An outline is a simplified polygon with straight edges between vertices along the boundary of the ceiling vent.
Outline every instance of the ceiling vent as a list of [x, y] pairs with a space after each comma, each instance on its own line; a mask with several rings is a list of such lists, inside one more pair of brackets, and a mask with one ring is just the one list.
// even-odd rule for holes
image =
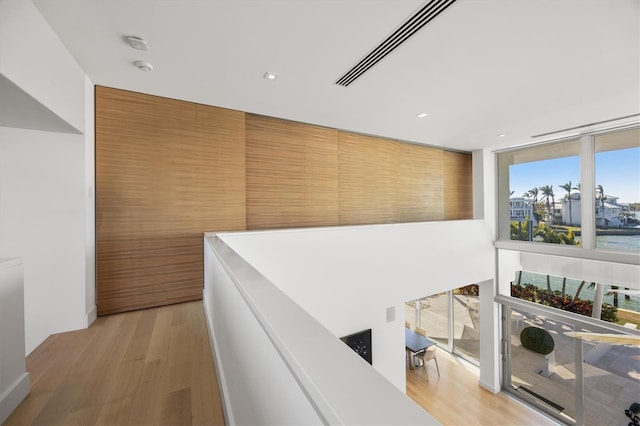
[[383, 42], [376, 47], [357, 64], [335, 82], [337, 85], [348, 86], [386, 56], [394, 50], [418, 31], [425, 25], [435, 18], [457, 0], [430, 0], [416, 13], [403, 24]]

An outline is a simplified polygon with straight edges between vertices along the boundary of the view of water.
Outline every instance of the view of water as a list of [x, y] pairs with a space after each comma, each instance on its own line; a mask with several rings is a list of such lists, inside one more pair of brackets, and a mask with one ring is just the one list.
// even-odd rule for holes
[[[596, 242], [597, 248], [602, 248], [618, 250], [633, 250], [640, 251], [640, 235], [602, 235], [600, 236], [596, 236]], [[575, 237], [577, 242], [581, 241], [580, 235]]]
[[[521, 284], [533, 284], [541, 288], [547, 288], [546, 275], [534, 273], [522, 272]], [[640, 296], [636, 295], [631, 295], [628, 301], [621, 293], [618, 297], [620, 308], [640, 312]], [[566, 294], [572, 297], [574, 296], [581, 282], [580, 280], [566, 279]], [[589, 288], [590, 283], [586, 283], [580, 293], [579, 298], [585, 300], [593, 300], [595, 292], [595, 288]], [[549, 276], [552, 290], [562, 290], [562, 277]], [[611, 288], [609, 283], [605, 283], [605, 288], [604, 303], [613, 304], [613, 295], [606, 295]], [[513, 281], [517, 283], [517, 274]]]
[[599, 248], [605, 248], [621, 250], [640, 250], [640, 235], [604, 235], [600, 236], [596, 236], [596, 246]]

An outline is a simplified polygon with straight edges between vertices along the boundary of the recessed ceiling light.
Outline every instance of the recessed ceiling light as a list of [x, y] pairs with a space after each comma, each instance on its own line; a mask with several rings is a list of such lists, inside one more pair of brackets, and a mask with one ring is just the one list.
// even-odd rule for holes
[[127, 36], [126, 39], [127, 43], [133, 48], [137, 50], [146, 51], [148, 50], [148, 43], [143, 39], [139, 37], [131, 36]]
[[497, 136], [501, 138], [506, 136], [504, 135], [506, 134], [498, 134]]
[[278, 75], [268, 72], [266, 72], [263, 77], [264, 78], [270, 80], [274, 80], [278, 78]]
[[416, 115], [418, 116], [416, 117], [420, 118], [424, 118], [428, 116], [428, 113], [423, 112]]
[[137, 61], [133, 63], [136, 67], [142, 71], [147, 72], [149, 72], [153, 70], [153, 65], [147, 62], [143, 61]]

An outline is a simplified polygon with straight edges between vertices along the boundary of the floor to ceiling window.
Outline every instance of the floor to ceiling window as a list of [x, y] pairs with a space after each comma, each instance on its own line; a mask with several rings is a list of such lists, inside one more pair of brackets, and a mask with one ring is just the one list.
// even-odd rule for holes
[[[497, 153], [498, 234], [495, 243], [498, 259], [498, 295], [495, 300], [502, 304], [502, 387], [565, 423], [593, 425], [630, 423], [624, 411], [640, 400], [640, 328], [638, 275], [640, 271], [640, 166], [640, 129], [637, 122], [622, 121], [614, 128], [584, 131], [579, 135]], [[546, 182], [535, 185], [525, 179], [536, 179]]]
[[503, 309], [503, 339], [507, 343], [503, 369], [503, 388], [534, 405], [565, 423], [590, 425], [625, 424], [629, 421], [623, 413], [630, 405], [640, 400], [640, 350], [633, 336], [639, 336], [636, 331], [575, 314], [568, 314], [550, 307], [523, 301], [502, 297]]
[[479, 365], [479, 342], [480, 336], [479, 321], [480, 317], [479, 302], [479, 285], [472, 284], [449, 291], [427, 296], [418, 300], [406, 302], [406, 319], [412, 327], [419, 326], [425, 329], [429, 338], [437, 342], [440, 347], [461, 356], [475, 365]]

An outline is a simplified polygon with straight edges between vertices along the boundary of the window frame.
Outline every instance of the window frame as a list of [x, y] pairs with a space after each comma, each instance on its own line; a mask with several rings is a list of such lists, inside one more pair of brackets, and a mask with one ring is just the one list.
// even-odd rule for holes
[[596, 225], [595, 204], [595, 197], [581, 197], [581, 246], [569, 246], [558, 244], [535, 242], [511, 240], [509, 229], [510, 224], [509, 217], [510, 212], [509, 165], [506, 161], [501, 160], [501, 155], [535, 147], [574, 141], [579, 137], [579, 153], [581, 194], [595, 194], [595, 136], [630, 129], [639, 128], [639, 122], [626, 125], [591, 131], [578, 135], [574, 134], [549, 140], [539, 143], [494, 151], [496, 172], [496, 225], [497, 237], [493, 245], [498, 249], [502, 249], [603, 261], [629, 264], [634, 265], [640, 265], [640, 253], [632, 251], [616, 250], [609, 250], [596, 247], [595, 234]]

